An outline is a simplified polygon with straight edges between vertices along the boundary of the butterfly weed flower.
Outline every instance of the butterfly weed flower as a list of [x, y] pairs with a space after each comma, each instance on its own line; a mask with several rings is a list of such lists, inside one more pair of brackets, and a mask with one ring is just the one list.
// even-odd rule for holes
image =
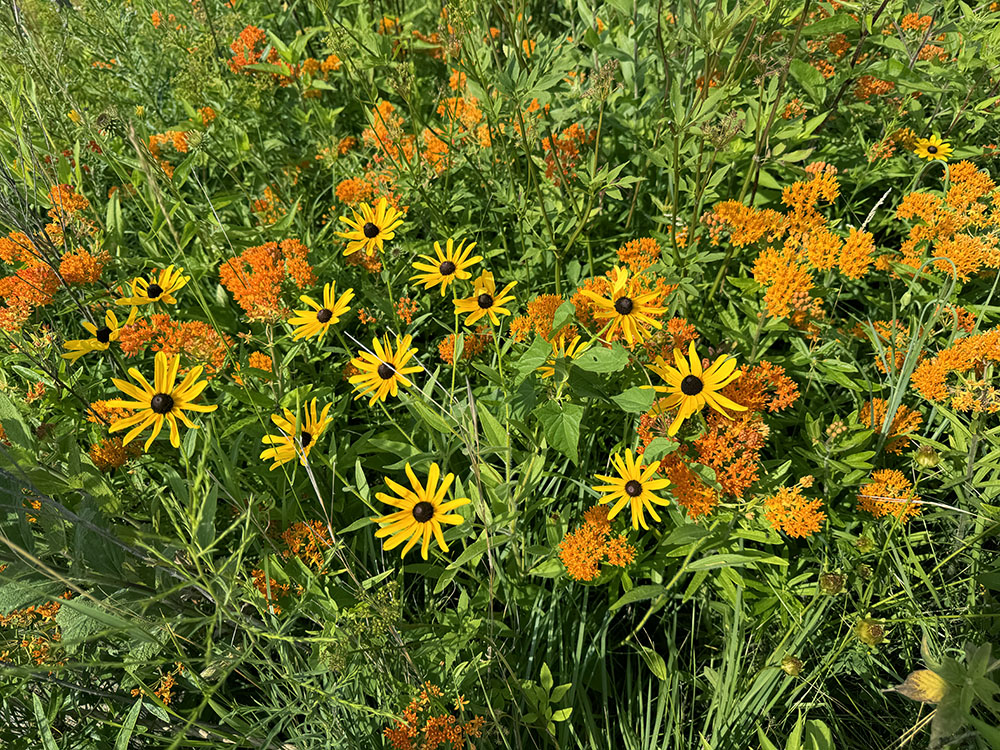
[[454, 303], [456, 315], [469, 314], [464, 323], [470, 327], [482, 318], [487, 316], [493, 325], [500, 325], [499, 316], [510, 316], [510, 311], [503, 306], [515, 298], [510, 292], [517, 282], [511, 282], [498, 293], [492, 272], [485, 271], [475, 280], [473, 295], [467, 298], [456, 299]]
[[456, 248], [453, 239], [447, 239], [444, 251], [438, 241], [434, 243], [435, 257], [424, 255], [418, 256], [426, 263], [414, 262], [411, 266], [419, 272], [410, 277], [412, 281], [423, 285], [426, 290], [439, 285], [441, 296], [445, 295], [448, 284], [455, 280], [466, 280], [471, 278], [470, 267], [482, 261], [482, 256], [470, 256], [476, 245], [475, 241], [466, 246], [463, 240]]
[[349, 255], [363, 249], [367, 255], [374, 255], [376, 250], [384, 252], [384, 243], [394, 238], [396, 229], [402, 225], [402, 212], [390, 205], [385, 197], [380, 197], [373, 208], [369, 203], [363, 202], [359, 205], [360, 212], [352, 210], [353, 218], [340, 217], [340, 221], [345, 223], [350, 229], [346, 232], [338, 232], [337, 235], [349, 240], [343, 255]]
[[319, 412], [316, 398], [304, 409], [301, 421], [288, 409], [283, 409], [283, 415], [272, 415], [271, 420], [281, 431], [280, 435], [265, 435], [261, 441], [270, 447], [259, 454], [262, 460], [275, 462], [269, 467], [272, 471], [284, 464], [298, 457], [302, 466], [307, 465], [307, 457], [330, 422], [328, 415], [332, 405], [328, 404]]
[[356, 357], [352, 359], [350, 364], [360, 372], [350, 377], [349, 382], [357, 392], [355, 400], [371, 395], [369, 406], [373, 406], [376, 401], [385, 401], [388, 396], [397, 396], [400, 387], [409, 387], [413, 383], [405, 376], [411, 373], [422, 371], [423, 367], [419, 365], [406, 365], [418, 351], [411, 347], [412, 336], [408, 335], [401, 337], [396, 335], [395, 344], [391, 343], [387, 334], [381, 341], [376, 336], [372, 344], [373, 352], [362, 352]]
[[661, 355], [653, 364], [646, 366], [666, 381], [667, 386], [644, 386], [669, 395], [662, 402], [661, 409], [671, 409], [678, 406], [678, 413], [668, 430], [669, 437], [676, 434], [684, 420], [701, 410], [707, 405], [728, 418], [726, 410], [745, 411], [747, 407], [737, 404], [720, 393], [721, 389], [741, 376], [742, 372], [736, 369], [736, 359], [727, 355], [722, 355], [706, 370], [697, 354], [693, 340], [689, 346], [688, 361], [677, 348], [673, 350], [676, 367], [668, 365]]
[[105, 312], [104, 324], [100, 327], [86, 320], [82, 321], [82, 326], [92, 336], [87, 339], [69, 340], [64, 343], [64, 348], [68, 351], [60, 356], [74, 362], [87, 353], [95, 351], [107, 351], [112, 343], [118, 341], [123, 327], [132, 324], [136, 316], [137, 308], [133, 307], [125, 323], [120, 324], [112, 309]]
[[442, 478], [440, 468], [436, 462], [431, 464], [425, 487], [420, 481], [408, 462], [404, 467], [412, 488], [407, 488], [385, 476], [385, 483], [397, 496], [380, 492], [375, 495], [381, 501], [400, 510], [371, 520], [383, 526], [375, 533], [376, 538], [390, 538], [384, 545], [385, 550], [391, 550], [406, 542], [401, 553], [401, 558], [420, 541], [423, 560], [428, 560], [428, 550], [432, 533], [443, 553], [449, 550], [442, 533], [442, 524], [458, 525], [464, 522], [463, 516], [449, 512], [472, 502], [466, 498], [457, 498], [448, 502], [442, 502], [454, 479], [454, 474], [449, 473]]
[[930, 137], [917, 139], [914, 149], [914, 153], [919, 157], [932, 161], [939, 160], [943, 162], [947, 162], [953, 150], [949, 142], [943, 141], [937, 134]]
[[120, 299], [115, 302], [119, 305], [132, 306], [144, 305], [159, 301], [169, 304], [175, 304], [177, 299], [172, 295], [188, 283], [190, 277], [182, 275], [184, 269], [170, 265], [150, 280], [143, 277], [136, 277], [130, 284], [131, 296]]
[[301, 295], [300, 299], [311, 309], [304, 309], [296, 310], [289, 322], [296, 329], [293, 335], [293, 340], [316, 337], [322, 341], [330, 327], [337, 323], [342, 316], [350, 310], [349, 304], [355, 295], [353, 289], [347, 289], [338, 299], [336, 295], [335, 282], [324, 285], [322, 305], [307, 295]]
[[581, 337], [577, 335], [567, 342], [567, 335], [561, 335], [552, 341], [552, 354], [548, 360], [537, 369], [542, 378], [554, 377], [557, 360], [574, 360], [590, 348], [591, 342], [581, 342]]
[[596, 305], [594, 315], [597, 320], [611, 322], [605, 336], [610, 340], [619, 329], [630, 346], [643, 342], [650, 334], [650, 327], [660, 329], [662, 325], [658, 318], [667, 311], [656, 304], [660, 295], [659, 291], [642, 291], [631, 281], [629, 271], [620, 266], [613, 269], [612, 285], [609, 296], [603, 296], [589, 289], [582, 290], [582, 294], [590, 298]]
[[638, 529], [640, 524], [644, 530], [649, 528], [644, 517], [647, 511], [656, 523], [661, 520], [652, 505], [667, 506], [669, 501], [653, 493], [662, 489], [670, 483], [667, 478], [653, 478], [659, 466], [658, 461], [646, 467], [641, 464], [641, 456], [633, 456], [631, 449], [626, 449], [624, 456], [617, 454], [611, 457], [611, 464], [619, 476], [594, 475], [603, 483], [592, 488], [603, 495], [599, 502], [603, 504], [614, 503], [608, 516], [611, 521], [624, 508], [630, 505], [633, 529]]
[[152, 426], [153, 430], [144, 447], [147, 451], [160, 432], [165, 421], [169, 424], [171, 444], [176, 448], [180, 446], [178, 419], [188, 428], [197, 429], [184, 411], [209, 412], [216, 410], [218, 405], [194, 404], [209, 382], [197, 380], [204, 369], [200, 366], [193, 367], [180, 383], [176, 383], [181, 357], [176, 355], [169, 359], [163, 352], [156, 352], [154, 384], [150, 384], [136, 368], [129, 368], [129, 375], [139, 383], [141, 388], [120, 379], [111, 379], [115, 386], [134, 400], [114, 399], [107, 402], [109, 407], [126, 409], [134, 412], [131, 416], [117, 421], [111, 426], [109, 432], [129, 430], [123, 439], [123, 445], [127, 445], [148, 427]]

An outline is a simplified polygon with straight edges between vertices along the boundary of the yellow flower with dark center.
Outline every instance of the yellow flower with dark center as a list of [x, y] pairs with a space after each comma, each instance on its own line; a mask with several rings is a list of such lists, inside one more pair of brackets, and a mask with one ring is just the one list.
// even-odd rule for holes
[[917, 139], [914, 149], [914, 152], [918, 157], [927, 159], [932, 161], [937, 160], [947, 162], [953, 150], [952, 146], [936, 135], [933, 135], [929, 138], [923, 138]]
[[175, 383], [180, 363], [180, 354], [168, 359], [162, 351], [156, 353], [154, 384], [150, 385], [136, 368], [129, 368], [129, 375], [142, 386], [138, 387], [125, 381], [113, 378], [112, 381], [116, 387], [134, 400], [114, 399], [107, 402], [108, 407], [125, 409], [135, 412], [132, 416], [115, 421], [109, 429], [111, 433], [129, 429], [123, 440], [123, 445], [127, 445], [151, 424], [154, 429], [144, 447], [148, 449], [161, 430], [165, 421], [170, 425], [170, 443], [176, 448], [180, 445], [178, 419], [189, 428], [197, 429], [184, 411], [209, 412], [216, 410], [218, 406], [193, 403], [207, 386], [207, 381], [197, 381], [204, 368], [199, 365], [190, 370], [180, 384]]
[[283, 416], [271, 415], [272, 422], [282, 431], [281, 435], [267, 435], [262, 438], [262, 442], [271, 446], [260, 454], [260, 459], [275, 461], [269, 469], [273, 471], [283, 464], [293, 460], [298, 456], [301, 464], [306, 466], [308, 454], [330, 422], [328, 415], [332, 405], [328, 404], [318, 413], [317, 399], [313, 399], [304, 411], [301, 422], [289, 409], [283, 409]]
[[82, 321], [82, 327], [90, 334], [92, 338], [66, 341], [63, 347], [68, 351], [60, 356], [74, 362], [85, 354], [94, 351], [105, 351], [109, 349], [111, 343], [118, 341], [121, 333], [121, 328], [134, 322], [138, 308], [133, 307], [125, 323], [120, 325], [118, 320], [112, 310], [106, 310], [103, 326], [99, 327], [89, 321]]
[[408, 335], [401, 337], [397, 335], [394, 347], [387, 334], [381, 342], [378, 338], [373, 339], [373, 352], [361, 352], [350, 364], [362, 372], [350, 377], [349, 381], [357, 392], [355, 400], [372, 394], [368, 406], [373, 406], [376, 401], [385, 401], [388, 395], [396, 397], [400, 387], [408, 387], [413, 384], [405, 375], [412, 373], [422, 371], [423, 367], [419, 365], [405, 366], [416, 353], [416, 348], [410, 348], [412, 337]]
[[188, 283], [190, 277], [182, 275], [184, 269], [170, 265], [150, 280], [143, 277], [138, 277], [133, 280], [130, 285], [132, 296], [116, 300], [116, 304], [132, 306], [150, 304], [158, 301], [168, 304], [175, 304], [177, 299], [172, 295]]
[[384, 545], [385, 550], [391, 550], [406, 542], [401, 553], [401, 558], [420, 541], [423, 560], [428, 560], [428, 550], [432, 533], [443, 553], [449, 550], [442, 533], [442, 524], [458, 525], [465, 521], [461, 515], [448, 513], [471, 502], [466, 498], [457, 498], [448, 502], [442, 502], [454, 479], [454, 473], [445, 475], [439, 485], [440, 469], [437, 463], [432, 463], [425, 488], [421, 483], [408, 462], [404, 468], [412, 488], [407, 488], [385, 476], [385, 482], [398, 498], [379, 491], [376, 495], [378, 500], [401, 510], [371, 520], [383, 525], [375, 534], [376, 538], [391, 537]]
[[551, 342], [552, 356], [541, 366], [537, 368], [543, 378], [553, 377], [555, 373], [555, 369], [556, 361], [560, 359], [575, 359], [591, 347], [591, 342], [582, 342], [580, 335], [576, 336], [567, 344], [566, 337], [561, 335]]
[[340, 220], [349, 226], [350, 230], [346, 232], [338, 232], [337, 235], [349, 241], [343, 255], [349, 255], [363, 249], [367, 255], [374, 255], [375, 251], [384, 252], [384, 242], [391, 240], [395, 237], [394, 230], [402, 225], [402, 212], [389, 205], [385, 197], [380, 197], [374, 208], [366, 202], [359, 203], [360, 212], [352, 210], [353, 218], [340, 217]]
[[418, 256], [427, 263], [413, 262], [412, 267], [419, 272], [410, 277], [412, 281], [424, 284], [425, 290], [440, 285], [441, 291], [441, 297], [445, 295], [447, 285], [456, 279], [463, 280], [471, 278], [471, 274], [467, 269], [474, 265], [482, 260], [482, 256], [469, 256], [476, 245], [475, 241], [466, 246], [464, 240], [455, 248], [453, 239], [447, 239], [444, 252], [439, 242], [434, 242], [434, 249], [436, 257], [425, 255]]
[[612, 289], [609, 297], [604, 297], [590, 290], [583, 290], [583, 294], [591, 298], [597, 305], [594, 315], [599, 320], [611, 320], [610, 325], [606, 333], [606, 339], [611, 340], [616, 331], [621, 330], [629, 346], [641, 343], [650, 335], [650, 327], [660, 329], [663, 325], [658, 319], [666, 310], [655, 305], [659, 292], [639, 292], [630, 281], [628, 270], [622, 267], [614, 267], [613, 272]]
[[676, 347], [673, 352], [676, 367], [668, 365], [660, 355], [654, 363], [646, 366], [666, 381], [667, 386], [641, 386], [669, 394], [659, 409], [663, 410], [679, 407], [677, 415], [667, 432], [669, 436], [675, 435], [683, 421], [707, 405], [728, 418], [726, 409], [745, 411], [747, 407], [737, 404], [720, 393], [721, 389], [741, 376], [742, 372], [736, 369], [736, 359], [727, 355], [721, 355], [706, 371], [696, 352], [695, 345], [692, 340], [687, 361]]
[[665, 478], [653, 478], [659, 466], [659, 462], [643, 467], [640, 456], [633, 457], [632, 450], [626, 449], [624, 456], [617, 454], [611, 457], [611, 464], [619, 476], [595, 475], [596, 479], [606, 483], [592, 487], [596, 491], [602, 493], [600, 504], [614, 503], [608, 516], [611, 521], [628, 504], [631, 509], [633, 529], [649, 529], [644, 516], [646, 512], [658, 523], [661, 519], [652, 505], [666, 506], [671, 502], [653, 493], [667, 486], [670, 482]]
[[456, 316], [465, 313], [469, 314], [465, 321], [466, 325], [471, 326], [484, 317], [488, 316], [493, 325], [500, 325], [499, 315], [510, 316], [510, 311], [503, 306], [513, 300], [514, 296], [509, 292], [518, 282], [511, 282], [498, 293], [492, 272], [484, 271], [474, 283], [474, 291], [471, 297], [454, 300]]
[[293, 337], [293, 341], [318, 336], [321, 343], [331, 325], [336, 324], [343, 315], [350, 310], [349, 303], [355, 296], [353, 289], [348, 289], [337, 300], [336, 296], [335, 282], [324, 285], [322, 305], [307, 295], [301, 295], [299, 299], [312, 309], [304, 309], [296, 310], [294, 315], [288, 322], [296, 328]]

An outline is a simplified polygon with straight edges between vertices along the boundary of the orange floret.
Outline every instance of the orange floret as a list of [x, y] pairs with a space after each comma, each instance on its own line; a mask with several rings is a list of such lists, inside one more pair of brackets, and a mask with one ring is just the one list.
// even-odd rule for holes
[[794, 538], [807, 537], [819, 531], [822, 523], [826, 518], [826, 514], [820, 509], [823, 503], [822, 499], [809, 499], [803, 496], [801, 487], [797, 484], [794, 488], [782, 487], [776, 493], [765, 498], [765, 518], [772, 527]]
[[858, 509], [867, 511], [877, 518], [892, 516], [904, 522], [921, 512], [920, 497], [914, 494], [912, 484], [899, 470], [880, 470], [873, 473], [870, 483], [863, 486], [858, 493]]

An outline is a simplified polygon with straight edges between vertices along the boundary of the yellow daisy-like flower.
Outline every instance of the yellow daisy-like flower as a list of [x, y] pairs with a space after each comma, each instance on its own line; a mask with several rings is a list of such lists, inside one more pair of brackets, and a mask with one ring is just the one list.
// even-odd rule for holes
[[558, 359], [575, 359], [591, 347], [591, 342], [582, 342], [580, 335], [576, 336], [567, 344], [565, 336], [558, 336], [552, 343], [552, 355], [544, 364], [537, 368], [543, 378], [553, 377], [555, 373], [555, 364]]
[[590, 290], [583, 290], [583, 294], [594, 300], [598, 304], [594, 316], [599, 320], [611, 320], [606, 336], [610, 340], [616, 331], [621, 330], [630, 347], [643, 342], [650, 334], [650, 327], [660, 329], [663, 325], [658, 319], [667, 309], [655, 306], [654, 301], [659, 297], [659, 292], [637, 292], [631, 283], [628, 270], [622, 267], [615, 267], [613, 271], [612, 290], [609, 298], [601, 296]]
[[667, 432], [669, 436], [675, 435], [683, 421], [707, 405], [729, 418], [726, 409], [745, 411], [747, 407], [737, 404], [720, 393], [721, 389], [741, 376], [742, 372], [736, 369], [736, 359], [727, 355], [722, 355], [705, 371], [692, 341], [689, 347], [688, 361], [676, 347], [673, 352], [676, 367], [668, 365], [661, 356], [647, 367], [667, 382], [667, 386], [641, 386], [669, 394], [661, 406], [661, 410], [679, 407], [677, 415]]
[[349, 303], [355, 296], [353, 289], [348, 289], [337, 300], [335, 288], [335, 282], [324, 285], [323, 304], [317, 302], [307, 295], [301, 295], [299, 299], [312, 309], [296, 310], [294, 316], [287, 322], [296, 327], [292, 340], [297, 340], [318, 336], [321, 343], [331, 325], [336, 324], [343, 315], [350, 310]]
[[65, 341], [64, 348], [68, 351], [60, 356], [74, 362], [85, 354], [94, 351], [105, 351], [109, 349], [111, 343], [118, 341], [121, 333], [121, 328], [134, 322], [138, 308], [133, 307], [125, 323], [120, 324], [112, 310], [106, 310], [104, 325], [99, 328], [93, 323], [85, 320], [81, 323], [83, 328], [91, 334], [91, 338]]
[[130, 285], [132, 296], [116, 300], [116, 304], [134, 306], [148, 304], [159, 301], [169, 304], [175, 304], [177, 299], [172, 295], [188, 283], [190, 277], [182, 275], [184, 269], [170, 265], [151, 280], [141, 277], [134, 278]]
[[633, 457], [632, 450], [626, 449], [624, 459], [620, 453], [611, 457], [611, 464], [619, 476], [594, 475], [605, 484], [592, 486], [595, 491], [602, 493], [600, 504], [615, 503], [607, 516], [610, 521], [627, 505], [631, 506], [632, 524], [634, 529], [649, 529], [644, 516], [646, 511], [658, 523], [661, 519], [654, 509], [653, 504], [664, 506], [669, 505], [669, 500], [656, 496], [654, 492], [667, 486], [670, 482], [665, 478], [652, 478], [659, 467], [659, 462], [643, 467], [639, 456]]
[[398, 498], [379, 491], [376, 495], [378, 500], [401, 510], [371, 520], [383, 525], [375, 534], [376, 538], [392, 537], [384, 544], [384, 550], [391, 550], [406, 541], [401, 553], [401, 558], [421, 540], [421, 555], [424, 560], [428, 560], [428, 550], [432, 533], [443, 553], [449, 551], [442, 532], [442, 524], [458, 525], [464, 522], [463, 516], [448, 513], [471, 502], [468, 498], [457, 498], [448, 502], [442, 502], [454, 479], [454, 473], [445, 475], [439, 486], [440, 469], [437, 463], [432, 463], [425, 488], [420, 482], [408, 462], [405, 467], [412, 489], [407, 488], [385, 476], [385, 482]]
[[456, 316], [465, 313], [469, 314], [465, 321], [466, 325], [471, 326], [483, 317], [488, 316], [493, 325], [500, 325], [499, 315], [510, 316], [510, 311], [503, 306], [513, 300], [514, 296], [509, 292], [518, 282], [511, 282], [497, 294], [493, 272], [485, 271], [474, 281], [474, 292], [471, 297], [454, 300]]
[[423, 367], [419, 365], [405, 366], [418, 350], [409, 347], [413, 338], [409, 335], [401, 337], [397, 335], [394, 347], [387, 334], [381, 342], [378, 338], [373, 339], [373, 353], [361, 352], [358, 357], [351, 360], [351, 365], [362, 372], [350, 377], [349, 381], [357, 392], [355, 400], [372, 394], [368, 406], [373, 406], [376, 401], [385, 401], [388, 395], [396, 397], [400, 387], [408, 387], [412, 385], [411, 381], [405, 376], [410, 373], [422, 371]]
[[180, 354], [168, 359], [162, 351], [156, 353], [154, 383], [152, 387], [136, 368], [129, 368], [129, 375], [140, 384], [141, 388], [119, 379], [111, 379], [115, 386], [134, 400], [114, 399], [107, 402], [108, 407], [128, 409], [137, 413], [113, 423], [109, 431], [114, 432], [130, 429], [123, 439], [123, 445], [127, 445], [149, 426], [153, 425], [153, 432], [143, 447], [148, 449], [161, 430], [165, 420], [170, 425], [170, 443], [176, 448], [180, 443], [177, 419], [190, 428], [197, 429], [184, 412], [212, 412], [218, 406], [192, 403], [204, 390], [208, 383], [197, 379], [204, 369], [200, 365], [192, 368], [180, 384], [176, 385], [176, 378], [180, 363]]
[[932, 161], [937, 160], [947, 162], [953, 150], [952, 146], [948, 142], [944, 141], [937, 135], [933, 135], [929, 138], [923, 138], [917, 139], [914, 149], [914, 152], [918, 157], [927, 159]]
[[440, 285], [441, 291], [441, 297], [445, 295], [447, 285], [456, 279], [463, 280], [471, 278], [471, 274], [467, 269], [483, 260], [482, 256], [469, 257], [476, 245], [475, 241], [466, 246], [464, 240], [455, 248], [453, 239], [447, 239], [444, 252], [439, 242], [434, 242], [434, 249], [436, 257], [425, 255], [418, 256], [427, 263], [413, 262], [412, 267], [419, 272], [410, 277], [412, 281], [424, 284], [425, 290]]
[[394, 238], [394, 230], [402, 225], [402, 212], [389, 205], [385, 197], [380, 197], [374, 208], [365, 201], [359, 204], [360, 213], [352, 210], [353, 218], [341, 217], [339, 219], [350, 227], [350, 231], [337, 233], [337, 235], [349, 240], [343, 255], [350, 255], [362, 249], [369, 255], [373, 255], [377, 249], [381, 253], [384, 249], [384, 243]]
[[288, 409], [283, 409], [283, 416], [271, 415], [272, 422], [281, 430], [282, 435], [267, 435], [262, 438], [262, 442], [271, 446], [260, 454], [260, 459], [275, 461], [269, 469], [273, 471], [283, 464], [293, 460], [298, 456], [301, 464], [306, 466], [308, 454], [330, 422], [328, 415], [332, 405], [328, 404], [318, 413], [317, 399], [313, 399], [304, 411], [302, 422]]

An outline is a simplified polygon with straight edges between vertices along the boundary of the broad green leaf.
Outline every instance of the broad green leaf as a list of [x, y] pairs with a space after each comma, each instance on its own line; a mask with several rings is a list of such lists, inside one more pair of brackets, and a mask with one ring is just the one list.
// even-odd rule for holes
[[638, 586], [626, 593], [611, 605], [609, 609], [613, 611], [627, 605], [635, 602], [654, 598], [668, 591], [664, 586], [656, 584], [648, 584], [646, 585]]
[[578, 452], [578, 446], [580, 434], [580, 425], [584, 410], [582, 406], [575, 404], [550, 401], [537, 408], [534, 412], [541, 422], [546, 440], [550, 446], [569, 458], [575, 463], [579, 463]]
[[128, 750], [129, 741], [132, 735], [143, 701], [141, 696], [133, 705], [126, 717], [116, 738], [114, 750]]
[[650, 388], [632, 387], [617, 396], [613, 396], [612, 399], [624, 412], [641, 414], [647, 412], [651, 408], [656, 396], [656, 392]]
[[619, 344], [615, 343], [609, 348], [598, 346], [593, 346], [573, 361], [576, 366], [587, 371], [597, 373], [606, 373], [622, 371], [628, 364], [629, 358], [628, 351]]

